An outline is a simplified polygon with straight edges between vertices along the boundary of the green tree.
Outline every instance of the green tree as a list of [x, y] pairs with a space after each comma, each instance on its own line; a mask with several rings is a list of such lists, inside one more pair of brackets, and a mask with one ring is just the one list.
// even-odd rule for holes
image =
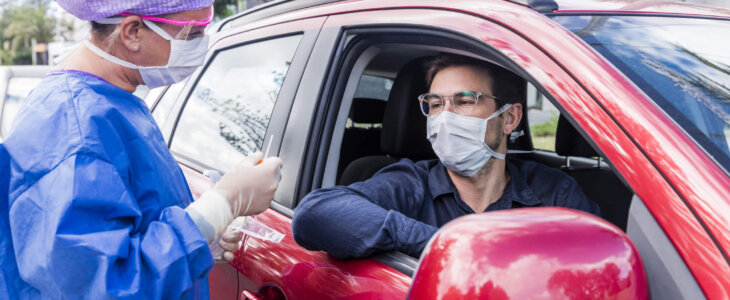
[[55, 19], [47, 14], [46, 8], [49, 0], [31, 0], [19, 5], [12, 5], [6, 6], [2, 13], [0, 40], [0, 46], [3, 50], [1, 59], [3, 64], [28, 64], [31, 62], [32, 48], [32, 43], [47, 43], [52, 41], [54, 36], [55, 23]]
[[215, 0], [214, 3], [214, 14], [217, 19], [221, 20], [229, 16], [233, 15], [236, 11], [237, 0]]

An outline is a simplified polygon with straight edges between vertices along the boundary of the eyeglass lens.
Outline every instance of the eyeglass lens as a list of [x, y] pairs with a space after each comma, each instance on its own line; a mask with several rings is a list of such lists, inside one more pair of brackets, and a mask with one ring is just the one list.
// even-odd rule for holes
[[421, 109], [425, 116], [431, 116], [436, 115], [443, 111], [446, 104], [444, 100], [449, 99], [451, 104], [452, 111], [458, 114], [467, 115], [473, 112], [477, 103], [479, 94], [477, 92], [463, 91], [464, 92], [459, 92], [451, 96], [442, 96], [438, 94], [424, 94], [419, 97]]

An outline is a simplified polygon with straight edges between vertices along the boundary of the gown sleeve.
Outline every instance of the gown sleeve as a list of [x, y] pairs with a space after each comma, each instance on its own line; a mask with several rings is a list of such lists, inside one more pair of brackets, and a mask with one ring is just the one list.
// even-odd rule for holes
[[136, 200], [114, 165], [91, 154], [76, 154], [67, 158], [24, 190], [11, 195], [9, 218], [19, 271], [23, 280], [40, 291], [43, 296], [53, 298], [68, 298], [177, 299], [200, 291], [194, 291], [197, 280], [206, 278], [214, 263], [206, 242], [194, 223], [181, 207], [173, 206], [163, 208], [147, 228], [141, 228], [142, 214]]

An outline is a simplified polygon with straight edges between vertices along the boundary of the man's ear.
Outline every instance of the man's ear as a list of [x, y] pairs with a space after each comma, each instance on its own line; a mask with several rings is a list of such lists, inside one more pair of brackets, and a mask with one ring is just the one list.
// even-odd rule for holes
[[142, 28], [145, 28], [141, 18], [138, 16], [129, 16], [124, 18], [120, 26], [121, 27], [119, 36], [122, 44], [127, 51], [132, 52], [136, 52], [140, 50]]
[[510, 108], [505, 111], [502, 116], [503, 126], [503, 133], [508, 134], [515, 130], [520, 123], [522, 116], [522, 104], [518, 103], [513, 103]]

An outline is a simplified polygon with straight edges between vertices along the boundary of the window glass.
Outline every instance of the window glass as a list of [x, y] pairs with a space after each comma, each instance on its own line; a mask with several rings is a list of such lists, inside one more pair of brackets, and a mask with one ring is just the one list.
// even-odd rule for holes
[[183, 89], [190, 77], [180, 82], [176, 83], [172, 85], [166, 90], [157, 103], [153, 109], [152, 115], [155, 120], [160, 128], [164, 125], [168, 118], [175, 103]]
[[573, 32], [609, 60], [651, 98], [672, 119], [726, 170], [730, 170], [730, 50], [730, 41], [727, 37], [730, 30], [730, 21], [725, 20], [666, 17], [618, 16], [564, 16], [552, 18]]
[[8, 83], [7, 94], [3, 108], [2, 131], [3, 136], [5, 136], [10, 132], [10, 128], [15, 116], [17, 113], [22, 103], [32, 90], [42, 79], [41, 77], [12, 77]]
[[367, 75], [363, 75], [359, 83], [354, 98], [366, 98], [377, 99], [387, 101], [391, 89], [393, 84], [393, 80], [387, 78], [375, 76]]
[[528, 84], [527, 94], [528, 116], [528, 121], [532, 138], [533, 145], [535, 149], [551, 151], [555, 152], [555, 141], [559, 112], [552, 103], [533, 86]]
[[222, 51], [215, 56], [192, 91], [185, 106], [171, 145], [172, 150], [214, 168], [225, 171], [247, 154], [261, 149], [275, 102], [301, 36], [291, 36], [242, 46]]

